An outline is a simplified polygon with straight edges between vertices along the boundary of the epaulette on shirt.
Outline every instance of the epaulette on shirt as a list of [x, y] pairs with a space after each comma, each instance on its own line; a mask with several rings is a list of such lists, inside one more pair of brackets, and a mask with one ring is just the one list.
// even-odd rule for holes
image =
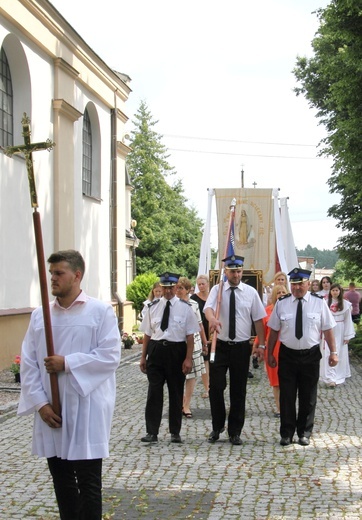
[[181, 299], [180, 301], [182, 301], [184, 303], [188, 304], [190, 307], [192, 304], [185, 300]]
[[149, 308], [156, 304], [161, 300], [159, 299], [155, 299], [147, 305], [148, 307]]
[[321, 299], [325, 299], [324, 298], [323, 296], [316, 293], [311, 293], [312, 296], [317, 297]]
[[283, 300], [291, 296], [290, 292], [289, 294], [285, 295], [282, 296], [278, 298], [278, 302], [279, 301]]

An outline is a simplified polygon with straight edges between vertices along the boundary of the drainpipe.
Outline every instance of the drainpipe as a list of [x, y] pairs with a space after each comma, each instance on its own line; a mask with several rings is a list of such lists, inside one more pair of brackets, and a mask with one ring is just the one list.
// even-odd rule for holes
[[[111, 277], [110, 284], [112, 298], [116, 300], [118, 305], [117, 314], [119, 331], [122, 335], [123, 332], [124, 316], [124, 307], [123, 302], [118, 293], [117, 252], [117, 198], [117, 113], [116, 108], [111, 110], [111, 169], [110, 192], [110, 273]], [[116, 106], [116, 93], [115, 95], [115, 108]]]

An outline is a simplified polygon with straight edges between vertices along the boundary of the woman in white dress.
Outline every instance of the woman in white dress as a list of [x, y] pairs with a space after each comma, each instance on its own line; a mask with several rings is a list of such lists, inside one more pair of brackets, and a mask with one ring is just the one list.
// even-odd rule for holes
[[351, 376], [349, 360], [348, 346], [349, 340], [355, 336], [355, 332], [351, 314], [351, 303], [343, 299], [343, 288], [338, 284], [332, 283], [327, 299], [328, 305], [336, 322], [336, 326], [334, 329], [338, 359], [338, 364], [334, 367], [330, 367], [328, 362], [329, 356], [329, 349], [323, 338], [322, 343], [322, 358], [320, 366], [320, 379], [331, 387], [344, 383], [346, 378]]
[[319, 289], [320, 290], [316, 293], [319, 295], [325, 297], [323, 298], [328, 298], [328, 297], [332, 282], [331, 278], [328, 276], [323, 276], [320, 282]]

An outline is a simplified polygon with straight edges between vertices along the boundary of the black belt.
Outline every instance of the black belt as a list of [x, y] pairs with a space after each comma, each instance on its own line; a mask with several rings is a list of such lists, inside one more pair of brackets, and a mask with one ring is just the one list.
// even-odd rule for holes
[[172, 342], [165, 340], [150, 340], [152, 341], [158, 345], [161, 346], [170, 346], [179, 345], [183, 345], [187, 342], [186, 341], [180, 342]]
[[243, 341], [239, 342], [233, 341], [225, 341], [217, 339], [217, 343], [222, 344], [220, 345], [238, 346], [246, 345], [250, 345], [250, 340]]
[[316, 348], [320, 348], [320, 346], [321, 345], [317, 344], [308, 349], [294, 349], [290, 348], [286, 345], [282, 343], [281, 344], [281, 345], [289, 350], [296, 352], [296, 353], [305, 354], [312, 351], [318, 349]]

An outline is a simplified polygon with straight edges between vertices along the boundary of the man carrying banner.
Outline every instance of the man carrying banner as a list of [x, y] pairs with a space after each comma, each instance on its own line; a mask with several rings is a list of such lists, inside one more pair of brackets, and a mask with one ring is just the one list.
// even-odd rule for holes
[[[254, 288], [241, 282], [243, 271], [244, 257], [232, 255], [223, 260], [226, 280], [221, 286], [215, 285], [211, 290], [204, 308], [204, 312], [209, 323], [211, 333], [217, 334], [215, 361], [210, 364], [210, 386], [209, 395], [213, 430], [208, 439], [210, 443], [215, 443], [225, 428], [226, 412], [224, 397], [224, 391], [226, 387], [226, 375], [229, 370], [230, 390], [230, 408], [227, 427], [230, 442], [234, 445], [242, 445], [240, 435], [244, 424], [245, 414], [246, 389], [251, 351], [250, 339], [253, 321], [259, 340], [259, 347], [255, 347], [259, 358], [263, 359], [264, 341], [264, 333], [263, 318], [266, 314], [263, 305], [257, 292]], [[218, 295], [221, 289], [222, 294]]]

